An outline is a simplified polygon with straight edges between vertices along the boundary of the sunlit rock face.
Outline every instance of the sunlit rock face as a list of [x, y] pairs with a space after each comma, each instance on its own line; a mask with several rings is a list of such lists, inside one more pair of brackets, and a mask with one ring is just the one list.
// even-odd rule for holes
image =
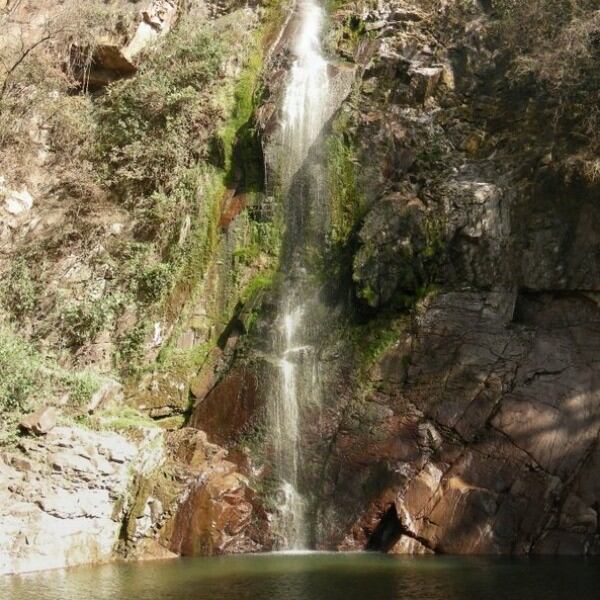
[[166, 434], [158, 429], [138, 433], [138, 441], [134, 442], [116, 433], [89, 431], [81, 428], [57, 426], [44, 436], [23, 438], [18, 448], [4, 453], [0, 462], [0, 475], [3, 485], [0, 491], [0, 573], [7, 574], [106, 562], [117, 559], [152, 559], [184, 555], [247, 552], [270, 548], [265, 515], [248, 484], [248, 480], [227, 457], [227, 450], [208, 441], [205, 433], [192, 428], [185, 428]]
[[[365, 203], [343, 260], [347, 279], [328, 283], [351, 295], [350, 307], [328, 306], [329, 324], [335, 323], [336, 310], [344, 313], [359, 343], [340, 325], [337, 332], [308, 332], [307, 315], [314, 321], [316, 301], [308, 309], [295, 297], [261, 334], [277, 332], [285, 355], [270, 356], [272, 368], [280, 368], [280, 393], [296, 400], [313, 385], [306, 380], [298, 389], [299, 373], [314, 357], [305, 347], [319, 347], [315, 363], [327, 379], [319, 410], [312, 414], [310, 435], [294, 426], [297, 411], [275, 413], [271, 421], [279, 423], [279, 446], [297, 447], [310, 474], [298, 487], [312, 490], [311, 518], [303, 523], [318, 530], [306, 544], [324, 549], [370, 549], [393, 553], [599, 554], [597, 469], [600, 402], [597, 387], [600, 272], [598, 266], [597, 185], [562, 177], [545, 155], [539, 123], [524, 119], [534, 147], [526, 146], [507, 118], [514, 109], [489, 94], [501, 84], [486, 39], [486, 15], [477, 12], [466, 31], [447, 27], [415, 2], [395, 2], [354, 15], [372, 35], [366, 44], [343, 53], [364, 70], [357, 93], [340, 107], [349, 120], [343, 133], [356, 144], [359, 183]], [[289, 157], [281, 151], [286, 123], [304, 105], [285, 105], [285, 77], [275, 73], [270, 96], [260, 112], [268, 180]], [[318, 144], [313, 143], [291, 187], [299, 197], [320, 177]], [[314, 248], [319, 235], [299, 237], [286, 256], [302, 261], [298, 246]], [[297, 506], [294, 495], [282, 487], [275, 496], [282, 506]], [[306, 208], [291, 225], [308, 223], [316, 211]], [[379, 327], [382, 344], [372, 348], [370, 334]], [[293, 60], [275, 64], [286, 74], [293, 68]], [[237, 366], [212, 393], [236, 378]], [[248, 423], [260, 421], [259, 409], [248, 412]], [[404, 320], [399, 330], [391, 329], [393, 318]], [[431, 35], [430, 26], [439, 27], [439, 37]], [[346, 14], [335, 17], [347, 27]], [[329, 97], [335, 97], [330, 74]], [[262, 344], [261, 356], [273, 349]], [[269, 402], [263, 396], [255, 408]]]
[[[130, 441], [115, 433], [96, 433], [77, 428], [56, 427], [43, 438], [24, 438], [19, 445], [19, 449], [5, 453], [0, 464], [0, 473], [3, 484], [0, 489], [0, 537], [2, 548], [0, 555], [0, 573], [14, 573], [109, 561], [115, 557], [122, 530], [122, 521], [130, 506], [131, 494], [134, 490], [134, 478], [152, 473], [166, 458], [159, 431], [155, 431], [155, 443], [145, 447]], [[150, 530], [159, 512], [151, 510], [152, 499], [146, 497], [142, 505], [137, 535], [140, 539]]]
[[[139, 400], [152, 418], [182, 418], [190, 406], [190, 389], [195, 402], [188, 424], [153, 447], [154, 432], [141, 444], [116, 435], [55, 427], [46, 438], [27, 439], [0, 461], [0, 536], [0, 571], [13, 572], [130, 557], [232, 553], [299, 547], [400, 553], [599, 554], [600, 314], [600, 218], [597, 182], [584, 181], [571, 170], [575, 156], [560, 155], [554, 145], [573, 143], [569, 132], [557, 134], [533, 115], [530, 95], [502, 104], [507, 82], [487, 34], [488, 18], [474, 3], [428, 3], [394, 0], [376, 6], [344, 6], [325, 23], [323, 10], [313, 2], [299, 2], [282, 35], [264, 56], [265, 101], [255, 116], [264, 152], [267, 194], [287, 199], [281, 284], [254, 325], [252, 343], [244, 346], [245, 322], [219, 348], [219, 366], [200, 373], [190, 384], [151, 378]], [[350, 148], [361, 204], [332, 271], [307, 268], [332, 266], [312, 260], [330, 239], [326, 157], [321, 142], [339, 110], [338, 135]], [[38, 188], [11, 184], [0, 189], [1, 242], [24, 232], [42, 204]], [[226, 229], [246, 208], [246, 197], [227, 192], [218, 227]], [[73, 252], [56, 271], [78, 281], [92, 279], [91, 269]], [[168, 29], [170, 16], [160, 13], [143, 16], [156, 35]], [[155, 351], [169, 331], [152, 319]], [[47, 227], [59, 228], [63, 214], [54, 206]], [[457, 4], [473, 4], [467, 19], [452, 11]], [[115, 213], [111, 231], [121, 233], [123, 215]], [[202, 312], [206, 332], [219, 320]], [[189, 219], [179, 239], [191, 233]]]
[[[584, 298], [555, 298], [550, 295], [526, 295], [516, 298], [509, 294], [442, 293], [425, 308], [417, 333], [407, 344], [388, 351], [369, 375], [377, 389], [366, 396], [356, 421], [342, 420], [329, 462], [330, 476], [338, 481], [324, 504], [338, 507], [328, 516], [360, 514], [339, 546], [352, 549], [367, 544], [391, 505], [397, 513], [397, 536], [407, 536], [435, 551], [454, 553], [598, 553], [597, 514], [594, 508], [599, 488], [596, 474], [598, 428], [600, 421], [600, 399], [595, 383], [600, 374], [593, 358], [598, 351], [598, 338], [589, 334], [600, 324], [600, 312], [595, 304]], [[376, 476], [378, 484], [365, 489], [363, 481]], [[411, 365], [401, 359], [410, 351]], [[374, 411], [367, 408], [386, 407], [387, 411]], [[378, 431], [376, 441], [370, 431]]]
[[[338, 413], [328, 416], [330, 451], [326, 453], [320, 510], [324, 533], [320, 547], [347, 549], [369, 548], [389, 552], [426, 552], [492, 554], [599, 554], [597, 465], [600, 422], [598, 343], [600, 272], [597, 261], [599, 216], [594, 199], [598, 184], [559, 175], [564, 166], [543, 158], [546, 130], [533, 114], [525, 122], [534, 145], [525, 149], [520, 132], [507, 123], [514, 99], [491, 101], [487, 93], [499, 85], [489, 48], [472, 42], [485, 39], [485, 15], [480, 13], [467, 34], [454, 29], [442, 44], [429, 38], [419, 24], [431, 19], [415, 6], [415, 18], [393, 16], [378, 8], [366, 21], [385, 33], [366, 71], [358, 107], [357, 141], [364, 171], [362, 181], [369, 202], [364, 219], [358, 225], [358, 248], [353, 257], [353, 282], [363, 315], [375, 327], [384, 314], [403, 315], [397, 307], [411, 297], [414, 303], [401, 330], [379, 352], [357, 358], [355, 368], [369, 368], [361, 392], [340, 382]], [[562, 148], [564, 162], [579, 147]], [[475, 72], [484, 79], [479, 88], [473, 79]], [[388, 78], [395, 68], [401, 75], [397, 80]]]

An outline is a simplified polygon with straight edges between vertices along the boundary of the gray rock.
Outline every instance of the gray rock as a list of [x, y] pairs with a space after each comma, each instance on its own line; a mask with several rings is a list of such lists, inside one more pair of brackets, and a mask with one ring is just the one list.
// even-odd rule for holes
[[32, 413], [27, 415], [20, 421], [19, 426], [24, 430], [39, 435], [45, 435], [55, 427], [57, 419], [57, 415], [56, 408], [45, 406]]

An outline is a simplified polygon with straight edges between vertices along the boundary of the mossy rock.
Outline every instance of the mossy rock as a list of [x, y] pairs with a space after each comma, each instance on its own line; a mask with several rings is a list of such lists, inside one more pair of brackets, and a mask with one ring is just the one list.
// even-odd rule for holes
[[407, 308], [414, 304], [435, 278], [436, 269], [445, 246], [443, 226], [427, 213], [425, 206], [418, 198], [397, 193], [389, 196], [378, 202], [368, 214], [359, 233], [359, 248], [353, 260], [353, 278], [358, 298], [371, 308], [375, 309], [389, 304], [393, 301]]
[[190, 406], [188, 380], [176, 374], [168, 372], [166, 373], [152, 373], [143, 377], [133, 395], [132, 401], [135, 406], [142, 411], [147, 412], [152, 417], [161, 418], [184, 414], [188, 411]]

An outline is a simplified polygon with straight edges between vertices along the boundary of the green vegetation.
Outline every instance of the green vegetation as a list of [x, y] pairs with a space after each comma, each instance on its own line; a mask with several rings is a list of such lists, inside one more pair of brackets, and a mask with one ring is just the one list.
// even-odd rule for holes
[[213, 341], [195, 345], [192, 349], [186, 350], [180, 349], [169, 343], [160, 353], [157, 366], [159, 371], [170, 373], [184, 377], [198, 371], [198, 370], [204, 363], [209, 354], [210, 350], [214, 348], [215, 344]]
[[[56, 59], [51, 50], [65, 40], [58, 33], [45, 52], [34, 52], [7, 80], [7, 92], [0, 100], [0, 146], [17, 144], [5, 115], [18, 122], [41, 108], [34, 97], [23, 93], [23, 82], [30, 77], [32, 89], [52, 107], [43, 116], [58, 180], [57, 192], [65, 201], [74, 242], [65, 235], [53, 241], [52, 250], [58, 253], [68, 244], [75, 254], [96, 246], [103, 235], [99, 260], [107, 270], [103, 295], [98, 297], [95, 282], [75, 282], [77, 302], [60, 288], [46, 314], [36, 310], [34, 337], [41, 340], [53, 326], [59, 331], [55, 352], [72, 352], [108, 335], [117, 348], [112, 358], [115, 369], [125, 376], [136, 377], [146, 366], [153, 322], [173, 333], [159, 356], [158, 369], [197, 369], [215, 340], [186, 352], [177, 349], [177, 342], [193, 311], [221, 267], [215, 267], [226, 256], [227, 295], [233, 302], [227, 306], [215, 306], [216, 322], [226, 324], [238, 299], [245, 303], [270, 282], [280, 246], [281, 226], [259, 214], [263, 181], [262, 152], [252, 119], [262, 93], [261, 73], [265, 44], [281, 16], [279, 0], [273, 0], [260, 13], [262, 24], [257, 27], [246, 13], [236, 12], [211, 22], [198, 22], [182, 13], [176, 27], [144, 56], [136, 76], [110, 84], [97, 96], [71, 93], [80, 89], [74, 73], [46, 69]], [[0, 284], [0, 302], [13, 321], [30, 317], [36, 307], [41, 272], [24, 260], [15, 262], [10, 273]], [[78, 34], [69, 24], [67, 39], [91, 57], [98, 28], [114, 29], [98, 11], [104, 2], [93, 0], [77, 19]], [[32, 357], [54, 373], [61, 386], [69, 389], [70, 403], [81, 404], [94, 386], [91, 375], [64, 377], [53, 363], [32, 350]], [[248, 195], [247, 207], [235, 221], [235, 250], [221, 222], [223, 198], [233, 190]], [[123, 228], [108, 237], [102, 217], [106, 206], [109, 213], [123, 213]], [[77, 2], [65, 0], [65, 16], [77, 10]], [[20, 106], [4, 113], [15, 92]], [[24, 398], [31, 392], [23, 378]], [[95, 17], [100, 25], [90, 25]]]
[[89, 402], [93, 395], [102, 385], [102, 378], [96, 373], [91, 371], [71, 372], [64, 371], [59, 375], [63, 385], [69, 389], [69, 401], [72, 406], [76, 408], [85, 406]]
[[268, 289], [273, 286], [275, 275], [275, 271], [271, 270], [272, 271], [262, 271], [255, 275], [244, 288], [240, 298], [242, 303], [246, 303], [256, 296], [260, 291]]
[[39, 358], [29, 344], [17, 337], [11, 330], [4, 326], [0, 326], [0, 371], [3, 375], [0, 379], [0, 411], [18, 411], [27, 409], [31, 393], [36, 383], [36, 376], [40, 366]]
[[152, 419], [135, 408], [127, 405], [114, 405], [102, 410], [100, 414], [89, 417], [86, 416], [82, 421], [86, 426], [96, 429], [105, 429], [120, 432], [134, 429], [147, 428], [155, 428], [157, 425]]
[[332, 24], [329, 29], [329, 33], [325, 41], [325, 45], [329, 52], [349, 58], [353, 57], [361, 41], [370, 34], [366, 29], [365, 22], [355, 12], [342, 10], [349, 4], [348, 0], [328, 0], [326, 7], [328, 12], [332, 18]]
[[262, 27], [253, 35], [246, 47], [244, 68], [232, 87], [224, 86], [214, 100], [226, 116], [209, 141], [211, 152], [208, 157], [213, 164], [203, 164], [196, 167], [198, 173], [199, 193], [203, 200], [199, 217], [195, 217], [186, 244], [167, 254], [173, 269], [171, 293], [166, 302], [167, 312], [179, 315], [172, 335], [159, 354], [159, 368], [193, 372], [204, 360], [215, 340], [188, 351], [177, 349], [176, 344], [190, 315], [189, 310], [194, 306], [203, 290], [204, 281], [201, 276], [217, 258], [219, 245], [222, 240], [219, 224], [222, 198], [228, 188], [246, 193], [249, 200], [241, 216], [245, 234], [237, 237], [238, 242], [232, 256], [224, 258], [231, 261], [231, 270], [223, 276], [235, 286], [229, 295], [231, 300], [228, 306], [215, 306], [215, 321], [224, 327], [229, 320], [237, 298], [244, 302], [252, 296], [253, 289], [245, 289], [245, 270], [258, 270], [258, 274], [247, 285], [251, 287], [258, 284], [267, 285], [279, 250], [281, 230], [278, 222], [255, 220], [253, 210], [260, 200], [263, 181], [261, 148], [252, 121], [262, 92], [260, 75], [263, 61], [264, 39], [270, 34], [280, 6], [276, 1], [271, 7]]
[[532, 0], [524, 3], [513, 0], [493, 0], [494, 13], [497, 18], [494, 30], [495, 44], [500, 50], [507, 68], [505, 98], [520, 113], [523, 109], [518, 103], [527, 102], [527, 113], [532, 124], [546, 128], [551, 124], [556, 142], [554, 152], [555, 168], [559, 167], [558, 161], [562, 153], [566, 158], [562, 166], [566, 181], [575, 177], [589, 184], [595, 184], [600, 178], [600, 169], [597, 157], [600, 151], [600, 78], [597, 65], [600, 58], [600, 13], [597, 0]]
[[281, 244], [282, 227], [277, 221], [256, 221], [248, 216], [247, 223], [248, 234], [240, 245], [239, 244], [234, 253], [235, 258], [240, 260], [245, 265], [252, 265], [262, 256], [276, 258]]
[[27, 262], [24, 258], [16, 258], [12, 263], [8, 276], [0, 285], [0, 298], [6, 311], [16, 319], [21, 319], [30, 314], [34, 308], [36, 303], [37, 297], [36, 287], [31, 275]]
[[188, 207], [179, 205], [180, 200], [193, 200], [180, 190], [186, 170], [192, 167], [205, 152], [202, 132], [220, 113], [208, 94], [211, 85], [220, 78], [223, 55], [223, 42], [212, 28], [186, 21], [172, 32], [158, 50], [150, 55], [135, 78], [119, 82], [110, 86], [98, 105], [96, 117], [98, 123], [95, 158], [100, 166], [105, 166], [104, 177], [123, 201], [135, 204], [143, 203], [146, 196], [150, 197], [150, 205], [156, 204], [155, 193], [162, 194], [163, 205], [173, 191], [173, 209], [181, 213]]
[[160, 262], [147, 266], [138, 276], [137, 280], [139, 297], [145, 302], [152, 303], [160, 301], [171, 287], [174, 275], [172, 267], [169, 263]]
[[[353, 373], [353, 385], [355, 390], [353, 397], [353, 405], [358, 414], [362, 414], [368, 407], [363, 400], [373, 388], [373, 383], [371, 370], [392, 348], [404, 340], [410, 323], [410, 315], [405, 311], [399, 311], [392, 307], [388, 307], [366, 321], [359, 322], [355, 320], [348, 323], [345, 328], [337, 332], [335, 336], [341, 336], [348, 341], [349, 358], [355, 366]], [[401, 358], [404, 369], [410, 364], [410, 355], [406, 354]]]
[[14, 441], [17, 435], [17, 424], [23, 414], [36, 408], [39, 404], [67, 395], [68, 399], [63, 407], [64, 413], [77, 413], [79, 409], [87, 403], [102, 384], [102, 378], [89, 371], [71, 371], [60, 368], [54, 361], [41, 355], [32, 345], [21, 338], [10, 328], [4, 325], [0, 325], [0, 403], [0, 446]]
[[350, 237], [360, 219], [364, 216], [365, 206], [365, 199], [358, 182], [358, 174], [360, 165], [353, 142], [345, 132], [347, 117], [342, 113], [334, 122], [332, 133], [327, 140], [328, 174], [328, 187], [331, 211], [331, 224], [330, 239], [333, 244], [343, 246], [348, 243]]
[[[252, 118], [262, 92], [260, 76], [263, 62], [261, 39], [254, 39], [246, 66], [237, 83], [234, 90], [234, 103], [231, 116], [220, 129], [217, 133], [218, 146], [223, 149], [222, 165], [227, 173], [227, 183], [233, 184], [238, 177], [243, 178], [242, 187], [246, 190], [256, 190], [262, 188], [262, 167], [260, 143], [252, 123]], [[241, 174], [235, 171], [241, 169]]]
[[492, 0], [492, 7], [498, 20], [496, 30], [498, 41], [513, 58], [515, 67], [514, 74], [518, 76], [534, 75], [540, 80], [561, 87], [573, 85], [584, 87], [590, 83], [578, 81], [581, 75], [596, 62], [598, 50], [595, 41], [600, 30], [600, 16], [598, 12], [598, 3], [594, 0], [532, 0], [526, 3], [515, 0]]
[[80, 346], [95, 339], [100, 332], [104, 330], [118, 308], [119, 304], [115, 298], [110, 296], [95, 300], [86, 300], [80, 303], [66, 306], [61, 316], [61, 324], [63, 333], [67, 343], [75, 346]]
[[146, 338], [149, 332], [149, 323], [142, 319], [136, 322], [118, 341], [118, 349], [115, 356], [115, 362], [118, 369], [126, 376], [132, 376], [136, 374], [140, 371], [145, 355], [145, 344]]
[[352, 275], [352, 261], [357, 245], [357, 233], [366, 211], [366, 203], [359, 176], [359, 161], [354, 139], [350, 131], [349, 121], [350, 117], [342, 111], [334, 120], [331, 133], [326, 141], [327, 163], [327, 188], [330, 211], [330, 221], [327, 236], [327, 246], [323, 256], [317, 257], [317, 269], [320, 273], [320, 278], [325, 282], [333, 280], [347, 286], [351, 285]]

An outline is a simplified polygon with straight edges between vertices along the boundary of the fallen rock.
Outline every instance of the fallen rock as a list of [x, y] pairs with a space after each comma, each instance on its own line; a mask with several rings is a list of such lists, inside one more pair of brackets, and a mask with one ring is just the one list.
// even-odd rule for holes
[[86, 412], [91, 413], [110, 402], [122, 399], [123, 395], [123, 386], [113, 379], [107, 381], [93, 394], [85, 408]]
[[135, 404], [140, 410], [145, 411], [156, 417], [185, 413], [189, 407], [189, 385], [186, 379], [171, 373], [153, 373], [143, 377], [134, 396]]
[[32, 413], [27, 415], [20, 421], [19, 426], [25, 431], [39, 435], [43, 435], [47, 433], [55, 427], [57, 419], [57, 411], [52, 407], [45, 406]]

